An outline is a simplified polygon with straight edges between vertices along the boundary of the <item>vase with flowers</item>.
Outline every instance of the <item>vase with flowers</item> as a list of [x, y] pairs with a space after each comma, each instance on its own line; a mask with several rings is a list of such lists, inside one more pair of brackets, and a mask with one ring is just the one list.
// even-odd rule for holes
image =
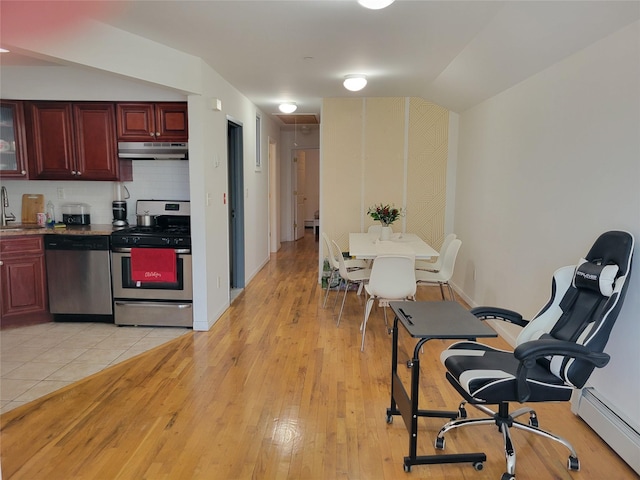
[[404, 210], [396, 208], [395, 206], [388, 204], [376, 204], [369, 208], [368, 213], [373, 219], [381, 223], [381, 229], [380, 240], [389, 240], [391, 233], [390, 225], [396, 221], [400, 216], [404, 215]]

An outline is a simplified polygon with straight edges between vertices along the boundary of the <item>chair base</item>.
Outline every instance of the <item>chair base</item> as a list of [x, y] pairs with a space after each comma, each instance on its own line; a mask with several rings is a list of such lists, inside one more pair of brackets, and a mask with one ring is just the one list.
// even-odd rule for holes
[[[465, 406], [466, 402], [462, 402], [459, 407], [459, 417], [446, 423], [439, 431], [435, 440], [435, 449], [445, 449], [445, 433], [456, 428], [468, 426], [495, 424], [503, 435], [507, 471], [502, 476], [501, 480], [515, 480], [516, 455], [510, 433], [510, 428], [516, 428], [553, 440], [563, 445], [570, 451], [567, 466], [569, 470], [578, 471], [580, 466], [576, 451], [568, 441], [552, 433], [539, 428], [535, 410], [525, 407], [509, 414], [509, 404], [505, 402], [499, 404], [498, 412], [495, 412], [483, 405], [468, 403], [489, 416], [491, 418], [483, 418], [467, 419]], [[516, 417], [529, 413], [529, 424], [522, 423], [515, 420]]]

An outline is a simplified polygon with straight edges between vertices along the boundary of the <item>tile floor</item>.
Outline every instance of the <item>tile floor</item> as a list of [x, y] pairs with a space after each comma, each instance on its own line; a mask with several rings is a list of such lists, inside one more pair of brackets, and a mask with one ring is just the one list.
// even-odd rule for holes
[[53, 323], [48, 323], [4, 330], [0, 330], [0, 413], [3, 413], [104, 369], [192, 331], [191, 329], [166, 327], [119, 327], [112, 324], [100, 323]]

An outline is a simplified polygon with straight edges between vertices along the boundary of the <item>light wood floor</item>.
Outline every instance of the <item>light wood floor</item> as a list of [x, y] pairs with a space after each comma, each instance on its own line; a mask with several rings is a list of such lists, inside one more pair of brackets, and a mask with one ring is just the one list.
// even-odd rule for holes
[[[415, 466], [410, 474], [403, 471], [403, 459], [408, 453], [408, 434], [399, 416], [390, 425], [385, 422], [389, 399], [391, 338], [386, 334], [381, 310], [374, 310], [367, 333], [366, 353], [359, 351], [359, 330], [363, 300], [350, 291], [341, 325], [337, 329], [331, 308], [321, 309], [323, 292], [316, 283], [317, 243], [310, 233], [302, 240], [284, 245], [209, 332], [194, 332], [1, 416], [2, 475], [4, 479], [52, 480], [63, 479], [399, 479], [499, 479], [505, 469], [501, 435], [493, 425], [451, 432], [447, 440], [447, 453], [485, 451], [488, 459], [480, 473], [468, 464]], [[566, 471], [568, 451], [560, 445], [516, 431], [513, 435], [518, 455], [518, 479], [636, 479], [635, 473], [570, 410], [568, 404], [538, 405], [540, 424], [573, 441], [582, 462], [581, 472]], [[456, 408], [460, 399], [447, 382], [437, 357], [448, 342], [428, 341], [422, 359], [421, 408]], [[434, 454], [433, 439], [443, 420], [422, 418], [420, 423], [419, 454]], [[401, 362], [405, 362], [415, 343], [401, 334]], [[439, 299], [439, 290], [421, 286], [418, 296], [421, 300]], [[470, 416], [479, 415], [474, 409], [469, 409]]]

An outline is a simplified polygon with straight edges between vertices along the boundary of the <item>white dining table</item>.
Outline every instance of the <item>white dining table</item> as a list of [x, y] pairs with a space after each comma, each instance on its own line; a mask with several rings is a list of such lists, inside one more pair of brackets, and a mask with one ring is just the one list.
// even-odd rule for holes
[[380, 255], [399, 254], [405, 254], [414, 255], [416, 259], [430, 259], [438, 257], [439, 253], [415, 234], [407, 233], [393, 233], [389, 240], [379, 240], [379, 233], [349, 233], [349, 252], [350, 256], [360, 259], [372, 259]]

